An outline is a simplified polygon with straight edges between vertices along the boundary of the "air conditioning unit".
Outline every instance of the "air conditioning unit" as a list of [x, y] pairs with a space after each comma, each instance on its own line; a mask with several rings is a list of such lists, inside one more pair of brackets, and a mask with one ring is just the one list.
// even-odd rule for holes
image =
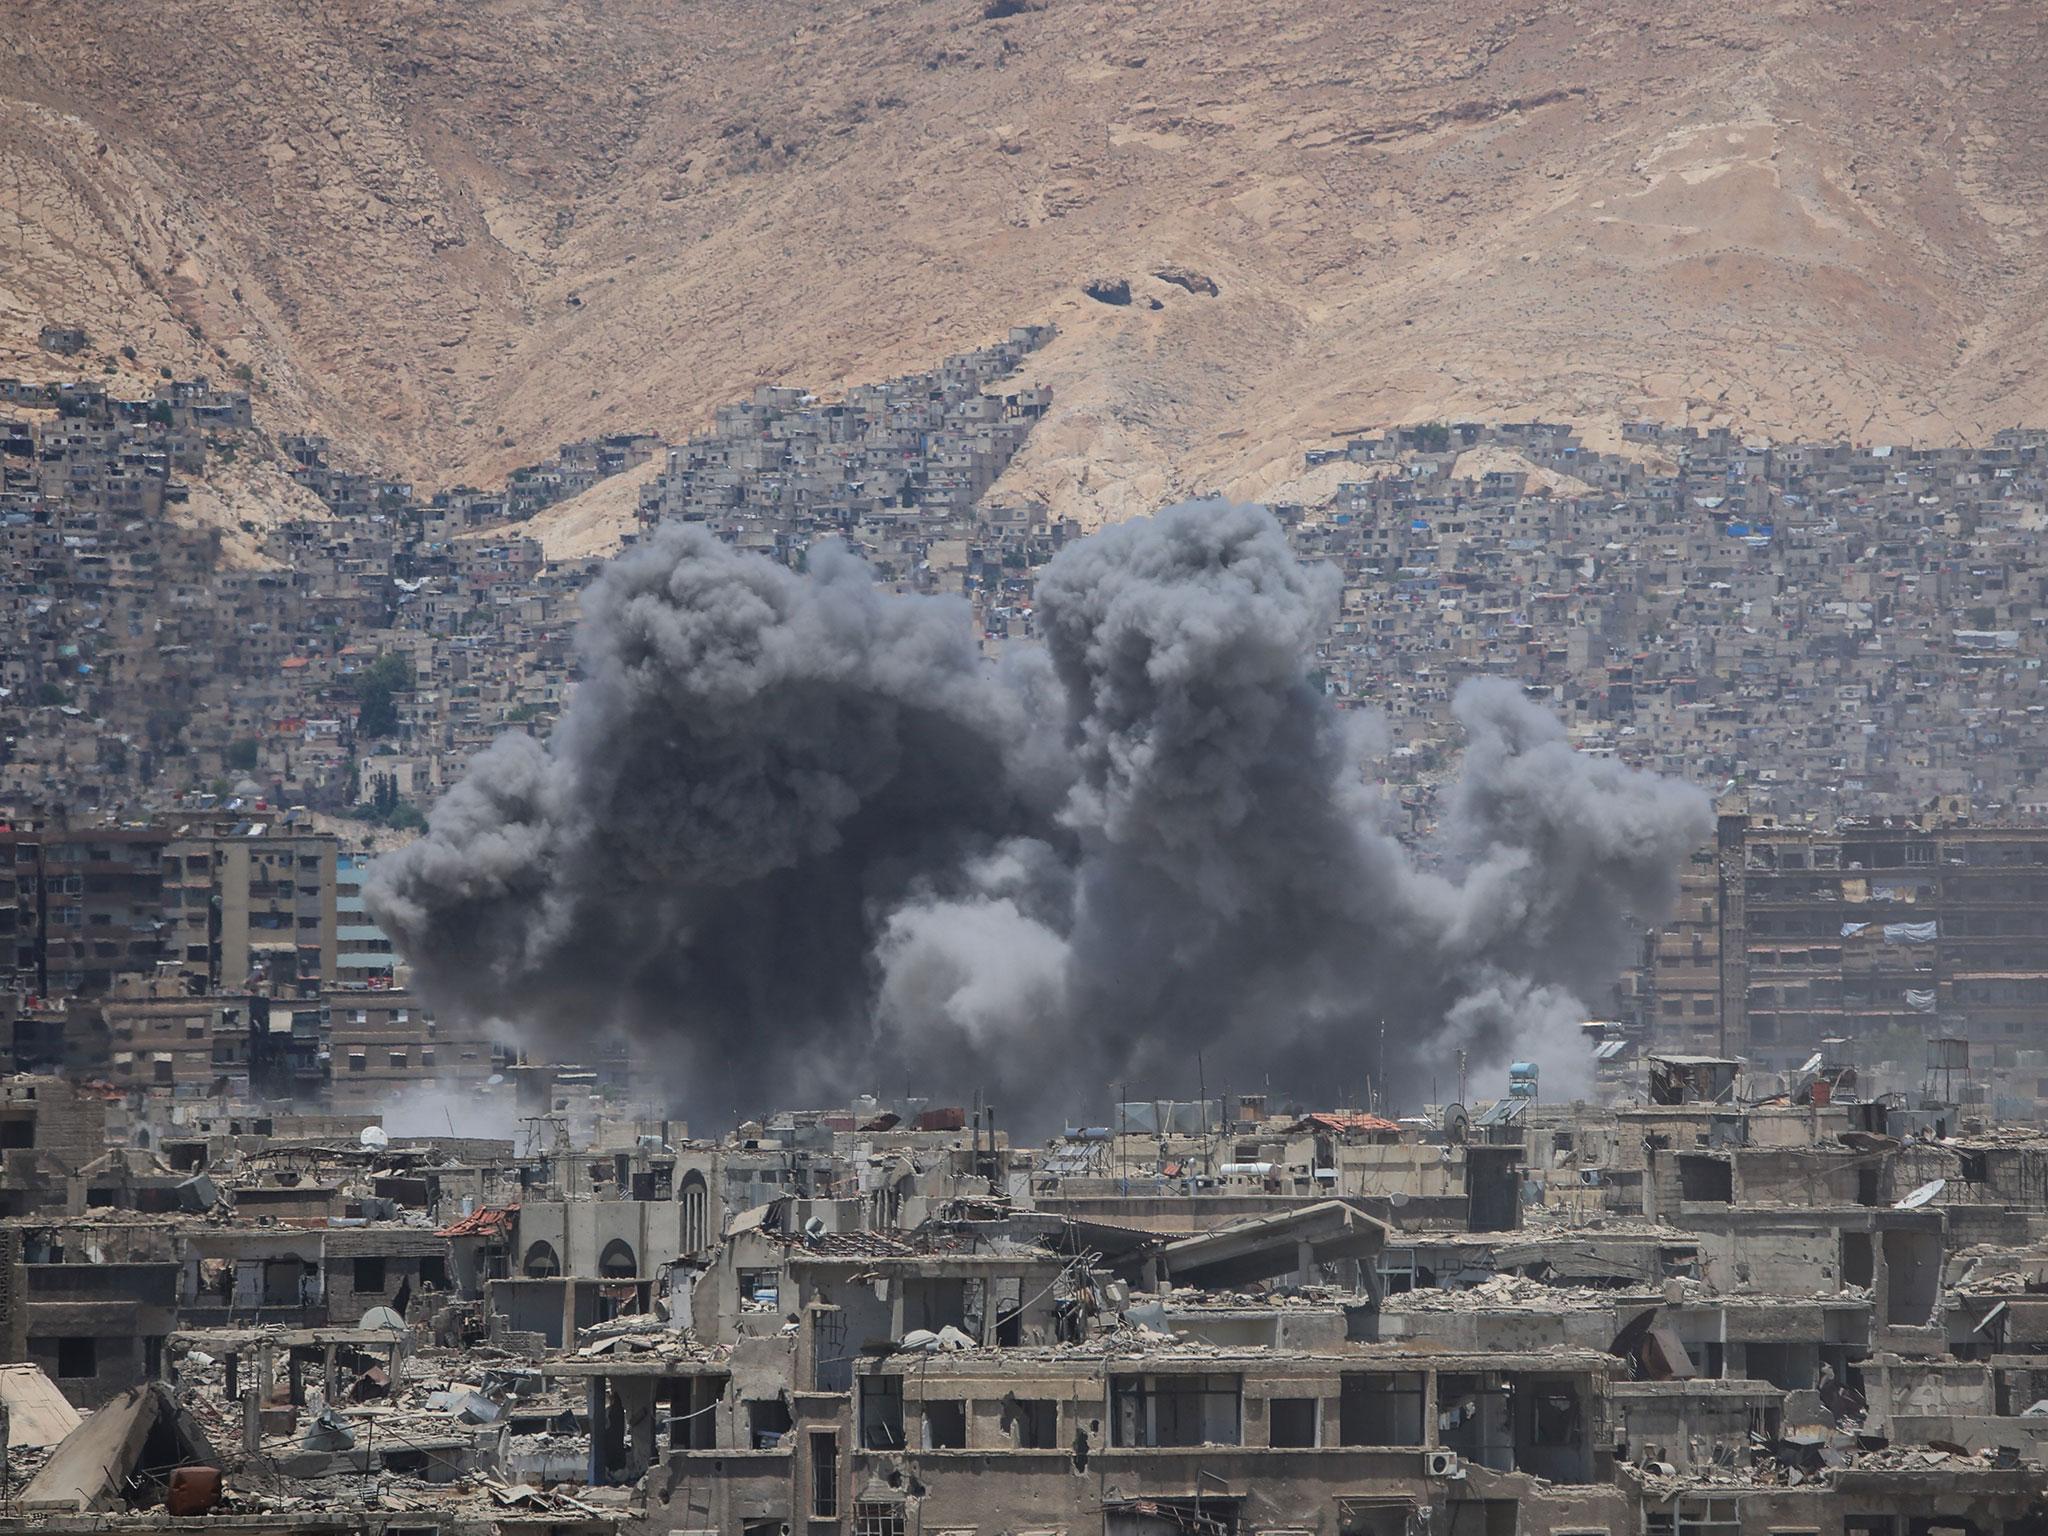
[[1425, 1476], [1433, 1478], [1455, 1478], [1461, 1476], [1461, 1464], [1458, 1452], [1442, 1449], [1432, 1449], [1425, 1452]]

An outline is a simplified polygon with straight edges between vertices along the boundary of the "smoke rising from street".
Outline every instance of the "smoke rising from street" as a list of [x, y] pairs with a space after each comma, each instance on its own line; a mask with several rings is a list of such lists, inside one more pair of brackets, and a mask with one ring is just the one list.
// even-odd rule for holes
[[1335, 709], [1309, 675], [1339, 598], [1334, 572], [1298, 563], [1270, 513], [1211, 501], [1112, 527], [1059, 553], [1036, 586], [1043, 647], [996, 668], [981, 661], [962, 601], [885, 594], [844, 549], [815, 547], [804, 575], [676, 527], [615, 562], [587, 594], [579, 645], [585, 679], [550, 743], [510, 735], [479, 755], [416, 844], [380, 862], [368, 896], [438, 1008], [506, 1018], [539, 1046], [582, 1056], [610, 1028], [654, 1042], [684, 1105], [707, 1121], [872, 1088], [959, 1095], [981, 1087], [1013, 1123], [1105, 1098], [1121, 1082], [1140, 1095], [1191, 1096], [1198, 1052], [1209, 1084], [1327, 1099], [1385, 1067], [1395, 1093], [1422, 1090], [1461, 1045], [1479, 1066], [1537, 1049], [1629, 960], [1635, 927], [1667, 913], [1683, 858], [1712, 828], [1701, 792], [1571, 750], [1560, 724], [1503, 680], [1468, 682], [1454, 700], [1467, 751], [1430, 860], [1397, 839], [1363, 766], [1381, 750], [1374, 717]]

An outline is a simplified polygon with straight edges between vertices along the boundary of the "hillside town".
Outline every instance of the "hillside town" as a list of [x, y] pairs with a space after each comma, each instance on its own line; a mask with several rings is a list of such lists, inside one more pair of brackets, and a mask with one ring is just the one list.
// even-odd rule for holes
[[[97, 383], [0, 384], [0, 524], [7, 560], [0, 610], [0, 797], [24, 817], [127, 817], [231, 798], [413, 826], [479, 747], [508, 729], [545, 734], [576, 680], [571, 631], [594, 559], [548, 560], [525, 524], [605, 479], [659, 459], [624, 542], [669, 519], [704, 524], [735, 545], [796, 565], [818, 539], [848, 539], [892, 589], [963, 596], [988, 650], [1033, 637], [1033, 573], [1081, 528], [1002, 497], [1000, 476], [1048, 405], [1047, 391], [1007, 382], [1048, 333], [1023, 327], [1002, 343], [834, 400], [767, 386], [680, 446], [633, 434], [570, 444], [493, 492], [455, 488], [418, 499], [409, 484], [336, 467], [324, 439], [260, 432], [246, 391], [170, 379], [151, 400], [116, 400]], [[1595, 451], [1565, 424], [1459, 423], [1414, 427], [1307, 453], [1304, 470], [1333, 486], [1321, 503], [1275, 505], [1302, 556], [1338, 566], [1345, 592], [1321, 661], [1328, 691], [1389, 721], [1389, 758], [1372, 767], [1426, 830], [1434, 787], [1457, 749], [1449, 696], [1468, 676], [1506, 675], [1563, 715], [1579, 748], [1740, 791], [1749, 811], [1804, 824], [1961, 806], [1980, 820], [2039, 821], [2048, 802], [2034, 729], [2043, 718], [2040, 533], [2048, 523], [2048, 432], [2008, 430], [1975, 449], [1751, 443], [1726, 432], [1629, 425], [1614, 451]], [[267, 462], [309, 494], [310, 513], [225, 529], [190, 512], [225, 473]]]
[[2047, 7], [1564, 0], [1539, 6], [937, 0], [860, 5], [24, 0], [0, 73], [0, 1536], [2048, 1536], [2048, 158]]
[[[164, 811], [268, 804], [354, 818], [374, 827], [413, 828], [476, 750], [509, 729], [545, 735], [573, 684], [576, 601], [597, 560], [546, 561], [541, 543], [520, 530], [542, 511], [666, 453], [649, 512], [709, 522], [740, 544], [792, 562], [825, 535], [852, 539], [888, 580], [912, 590], [961, 590], [969, 550], [998, 570], [1028, 571], [1062, 536], [1041, 518], [1002, 517], [984, 534], [974, 509], [1044, 409], [1044, 391], [991, 392], [1047, 335], [1026, 327], [1004, 342], [823, 406], [797, 390], [762, 388], [755, 401], [722, 412], [713, 433], [670, 450], [639, 433], [574, 443], [490, 493], [461, 487], [418, 499], [409, 484], [338, 467], [324, 438], [259, 432], [246, 391], [168, 379], [151, 400], [118, 400], [92, 380], [39, 386], [0, 379], [0, 553], [0, 805], [28, 822], [128, 820]], [[301, 513], [224, 527], [192, 510], [255, 463], [307, 493]]]
[[[580, 1061], [542, 1060], [487, 1021], [439, 1016], [363, 899], [375, 858], [418, 827], [477, 750], [506, 731], [545, 736], [577, 686], [577, 600], [601, 561], [546, 556], [550, 511], [638, 471], [623, 546], [678, 521], [797, 568], [821, 539], [849, 540], [890, 590], [955, 597], [989, 659], [1035, 640], [1035, 573], [1083, 531], [1002, 489], [1050, 396], [1019, 378], [1050, 333], [1022, 327], [1000, 343], [835, 399], [767, 386], [679, 445], [634, 432], [571, 444], [497, 488], [416, 494], [309, 435], [270, 435], [244, 390], [168, 378], [150, 400], [115, 399], [96, 383], [0, 384], [0, 1149], [0, 1529], [529, 1532], [1011, 1536], [1422, 1536], [1422, 1532], [2020, 1536], [2048, 1528], [2048, 1316], [2029, 1309], [2048, 1284], [2048, 797], [2042, 785], [2038, 536], [2048, 519], [2048, 433], [2010, 431], [1970, 450], [1751, 444], [1726, 434], [1634, 425], [1603, 451], [1566, 425], [1431, 423], [1309, 451], [1300, 480], [1329, 494], [1272, 506], [1299, 556], [1336, 565], [1344, 588], [1315, 676], [1335, 704], [1384, 714], [1385, 750], [1364, 767], [1402, 829], [1426, 846], [1460, 746], [1449, 700], [1468, 677], [1507, 676], [1562, 717], [1575, 747], [1704, 783], [1719, 819], [1682, 874], [1679, 905], [1583, 1027], [1582, 1072], [1446, 1058], [1426, 1101], [1308, 1099], [1312, 1070], [1273, 1094], [1212, 1097], [1194, 1081], [1074, 1106], [1056, 1135], [999, 1125], [994, 1109], [871, 1094], [824, 1109], [763, 1102], [694, 1135], [656, 1096], [634, 1046], [593, 1034]], [[223, 490], [261, 472], [283, 512], [222, 521]]]
[[1989, 819], [2038, 819], [2042, 811], [2040, 573], [2033, 550], [2048, 514], [2048, 432], [2007, 430], [1975, 449], [1755, 443], [1729, 433], [1626, 424], [1616, 452], [1590, 452], [1568, 425], [1416, 427], [1348, 443], [1342, 458], [1363, 468], [1322, 512], [1285, 510], [1304, 554], [1336, 561], [1346, 573], [1345, 610], [1330, 643], [1333, 688], [1389, 713], [1397, 751], [1441, 754], [1448, 693], [1468, 675], [1505, 674], [1564, 714], [1579, 746], [1706, 782], [1734, 781], [1752, 810], [1800, 821], [1925, 812], [1952, 800]]

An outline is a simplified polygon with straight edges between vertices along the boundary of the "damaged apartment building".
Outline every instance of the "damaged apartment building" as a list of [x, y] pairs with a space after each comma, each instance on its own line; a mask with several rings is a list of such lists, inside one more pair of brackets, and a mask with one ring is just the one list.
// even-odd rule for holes
[[9, 1206], [0, 1230], [0, 1382], [13, 1424], [1, 1527], [128, 1528], [162, 1521], [241, 1530], [722, 1532], [722, 1536], [1027, 1536], [1421, 1536], [1427, 1532], [1745, 1536], [2022, 1536], [2048, 1527], [2048, 1137], [1989, 1125], [1957, 1103], [1862, 1100], [1846, 1070], [1753, 1098], [1733, 1061], [1652, 1057], [1641, 1093], [1603, 1105], [1550, 1104], [1527, 1094], [1395, 1120], [1361, 1110], [1276, 1110], [1260, 1098], [1118, 1105], [1111, 1124], [1023, 1146], [981, 1114], [912, 1103], [778, 1114], [713, 1141], [627, 1111], [543, 1118], [514, 1139], [397, 1136], [356, 1112], [132, 1118], [115, 1093], [16, 1076], [0, 1106]]

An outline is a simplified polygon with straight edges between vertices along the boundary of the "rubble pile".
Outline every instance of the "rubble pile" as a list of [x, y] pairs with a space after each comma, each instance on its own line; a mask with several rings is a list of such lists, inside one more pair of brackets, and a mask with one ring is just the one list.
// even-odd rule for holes
[[0, 1536], [63, 1515], [118, 1529], [329, 1531], [709, 1531], [742, 1536], [822, 1508], [858, 1512], [863, 1536], [1047, 1521], [1071, 1530], [1111, 1508], [1195, 1521], [1174, 1469], [1199, 1459], [1203, 1508], [1255, 1486], [1285, 1529], [1311, 1529], [1327, 1491], [1446, 1530], [1510, 1502], [1556, 1528], [1662, 1532], [1656, 1515], [1728, 1499], [1745, 1536], [1817, 1528], [1857, 1500], [1930, 1522], [1966, 1505], [1980, 1530], [2025, 1536], [2048, 1466], [2048, 1139], [1916, 1133], [1911, 1110], [1846, 1098], [1524, 1107], [1476, 1141], [1447, 1118], [1267, 1112], [1257, 1101], [1152, 1109], [1144, 1128], [1121, 1138], [1087, 1129], [1026, 1149], [959, 1111], [852, 1106], [766, 1117], [715, 1141], [607, 1113], [552, 1122], [521, 1141], [401, 1141], [221, 1107], [218, 1121], [130, 1106], [155, 1161], [106, 1150], [109, 1102], [54, 1078], [8, 1079], [8, 1191], [26, 1209], [0, 1222], [0, 1318], [22, 1362], [0, 1367], [11, 1445]]

